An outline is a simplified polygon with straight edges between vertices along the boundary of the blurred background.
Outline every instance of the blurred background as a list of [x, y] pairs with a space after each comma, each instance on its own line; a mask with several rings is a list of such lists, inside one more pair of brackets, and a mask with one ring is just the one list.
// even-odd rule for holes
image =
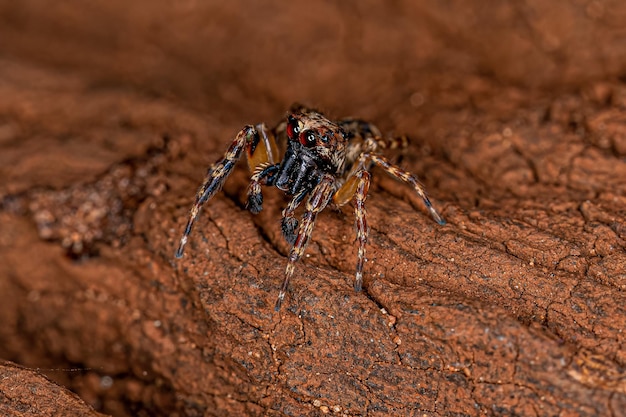
[[370, 117], [392, 112], [398, 107], [419, 104], [436, 83], [461, 84], [468, 75], [478, 75], [506, 84], [550, 90], [575, 87], [594, 79], [623, 76], [626, 72], [626, 7], [621, 1], [577, 0], [500, 2], [496, 0], [419, 2], [396, 0], [389, 2], [365, 1], [266, 1], [262, 3], [239, 0], [227, 2], [203, 1], [69, 1], [53, 4], [33, 0], [0, 2], [0, 56], [5, 60], [19, 59], [68, 71], [79, 71], [90, 76], [94, 86], [133, 87], [143, 92], [175, 99], [186, 105], [227, 118], [242, 120], [260, 120], [271, 117], [295, 100], [309, 102], [342, 115], [356, 113]]

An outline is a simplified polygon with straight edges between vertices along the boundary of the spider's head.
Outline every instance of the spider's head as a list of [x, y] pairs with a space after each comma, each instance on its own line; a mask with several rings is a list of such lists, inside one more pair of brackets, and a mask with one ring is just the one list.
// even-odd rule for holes
[[313, 111], [306, 111], [302, 112], [296, 112], [289, 115], [286, 130], [290, 145], [294, 144], [297, 149], [303, 154], [309, 156], [314, 160], [321, 170], [331, 174], [339, 172], [343, 166], [345, 159], [347, 136], [341, 127], [331, 121], [321, 114]]
[[345, 164], [346, 154], [347, 136], [341, 127], [334, 123], [318, 112], [307, 110], [296, 111], [288, 116], [286, 131], [288, 139], [288, 147], [282, 162], [276, 185], [279, 188], [292, 194], [296, 194], [302, 187], [315, 184], [323, 174], [336, 175], [342, 171]]

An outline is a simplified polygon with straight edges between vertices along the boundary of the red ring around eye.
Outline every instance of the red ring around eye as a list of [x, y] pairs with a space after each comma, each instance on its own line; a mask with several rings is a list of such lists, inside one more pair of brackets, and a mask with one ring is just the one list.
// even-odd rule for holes
[[299, 132], [298, 121], [294, 118], [290, 116], [288, 120], [287, 129], [287, 134], [290, 139], [292, 139], [296, 138]]
[[299, 139], [301, 144], [307, 147], [311, 147], [315, 146], [317, 141], [316, 139], [316, 135], [311, 131], [305, 131], [300, 135]]

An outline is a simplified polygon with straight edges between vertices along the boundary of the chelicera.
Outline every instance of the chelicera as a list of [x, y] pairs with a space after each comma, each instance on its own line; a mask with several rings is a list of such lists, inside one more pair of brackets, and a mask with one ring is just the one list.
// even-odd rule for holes
[[[416, 176], [391, 163], [380, 151], [407, 146], [406, 138], [385, 138], [375, 126], [361, 120], [353, 119], [329, 120], [320, 112], [294, 104], [285, 122], [270, 130], [263, 124], [245, 126], [237, 135], [224, 156], [209, 169], [205, 181], [199, 189], [176, 254], [177, 259], [182, 257], [186, 243], [202, 206], [220, 189], [245, 150], [251, 175], [250, 183], [247, 191], [247, 209], [256, 214], [262, 210], [263, 200], [261, 186], [274, 186], [286, 193], [291, 199], [282, 212], [281, 224], [283, 236], [291, 246], [283, 282], [275, 307], [278, 311], [284, 299], [289, 281], [293, 274], [296, 262], [301, 258], [311, 236], [317, 215], [331, 203], [340, 207], [353, 200], [354, 206], [358, 250], [354, 289], [359, 292], [362, 288], [365, 251], [368, 234], [365, 205], [371, 178], [370, 170], [376, 165], [393, 177], [409, 184], [421, 198], [434, 220], [441, 225], [446, 223], [432, 205], [423, 187]], [[306, 199], [304, 211], [299, 221], [295, 216], [295, 211]]]

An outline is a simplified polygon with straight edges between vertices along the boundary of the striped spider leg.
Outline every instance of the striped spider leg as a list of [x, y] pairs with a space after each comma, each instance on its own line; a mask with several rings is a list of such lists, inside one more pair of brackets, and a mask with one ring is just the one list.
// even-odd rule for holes
[[197, 192], [195, 202], [190, 211], [189, 218], [180, 241], [179, 247], [174, 255], [178, 258], [182, 258], [186, 243], [202, 207], [215, 193], [221, 189], [224, 183], [241, 157], [245, 148], [249, 167], [253, 173], [249, 189], [249, 207], [252, 212], [259, 212], [262, 201], [260, 190], [260, 184], [266, 182], [273, 170], [279, 166], [275, 162], [278, 156], [278, 149], [273, 135], [262, 123], [255, 126], [246, 126], [239, 132], [222, 159], [218, 160], [208, 171], [204, 182]]

